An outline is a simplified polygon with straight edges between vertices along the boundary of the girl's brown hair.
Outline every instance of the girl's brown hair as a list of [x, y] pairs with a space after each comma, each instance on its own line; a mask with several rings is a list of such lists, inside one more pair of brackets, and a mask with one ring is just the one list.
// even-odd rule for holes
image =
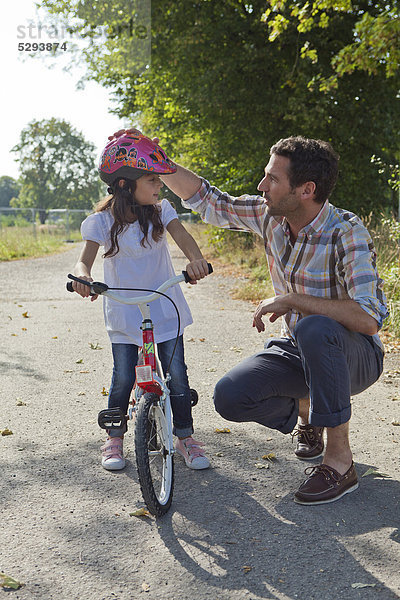
[[105, 198], [98, 203], [95, 208], [95, 212], [110, 210], [114, 220], [110, 233], [111, 248], [103, 255], [103, 258], [115, 256], [119, 251], [118, 237], [132, 221], [128, 220], [130, 215], [135, 216], [137, 219], [144, 236], [140, 243], [145, 248], [146, 242], [151, 246], [147, 236], [150, 222], [153, 226], [152, 233], [152, 239], [157, 243], [161, 238], [164, 231], [164, 227], [161, 220], [161, 208], [157, 205], [140, 205], [134, 202], [134, 194], [136, 187], [136, 181], [124, 178], [116, 181], [113, 186], [113, 191], [112, 195]]

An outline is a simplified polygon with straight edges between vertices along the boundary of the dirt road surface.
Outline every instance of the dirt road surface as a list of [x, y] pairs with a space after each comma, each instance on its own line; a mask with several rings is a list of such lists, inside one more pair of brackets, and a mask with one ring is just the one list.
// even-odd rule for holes
[[[276, 324], [261, 336], [251, 327], [253, 305], [230, 298], [229, 292], [236, 281], [217, 272], [196, 286], [184, 288], [196, 322], [186, 330], [186, 354], [192, 387], [197, 389], [201, 398], [194, 412], [197, 439], [204, 440], [213, 468], [203, 472], [191, 472], [177, 456], [174, 503], [168, 515], [161, 519], [132, 517], [130, 513], [143, 506], [134, 461], [132, 431], [126, 436], [127, 466], [123, 472], [111, 473], [101, 469], [99, 447], [105, 437], [97, 425], [97, 412], [107, 404], [101, 390], [109, 388], [112, 363], [109, 344], [103, 324], [101, 301], [91, 303], [65, 291], [66, 274], [74, 267], [80, 245], [56, 256], [0, 264], [1, 381], [0, 430], [10, 429], [14, 434], [0, 437], [1, 490], [0, 570], [26, 584], [17, 591], [0, 591], [0, 596], [23, 600], [268, 600], [398, 599], [400, 590], [400, 472], [399, 468], [400, 374], [399, 355], [388, 354], [382, 379], [366, 392], [354, 398], [351, 431], [356, 466], [360, 476], [372, 466], [390, 477], [361, 476], [359, 490], [327, 506], [305, 507], [294, 504], [292, 495], [303, 480], [306, 464], [295, 458], [291, 438], [254, 424], [229, 424], [214, 412], [212, 400], [213, 385], [230, 367], [262, 347], [266, 336], [279, 331]], [[278, 461], [269, 464], [262, 456], [274, 452]], [[95, 267], [94, 278], [102, 279], [101, 260]], [[185, 261], [175, 254], [176, 269], [183, 269]], [[229, 435], [214, 432], [220, 427], [230, 427]]]

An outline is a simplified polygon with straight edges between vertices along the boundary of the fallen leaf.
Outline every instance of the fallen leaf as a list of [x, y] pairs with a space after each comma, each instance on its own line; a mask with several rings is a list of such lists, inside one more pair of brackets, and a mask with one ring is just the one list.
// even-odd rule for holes
[[240, 353], [242, 352], [242, 348], [234, 346], [235, 347], [230, 347], [231, 352], [232, 351], [236, 351], [234, 352]]
[[22, 328], [21, 327], [22, 331], [27, 331], [27, 328], [23, 327]]
[[93, 350], [99, 350], [103, 349], [98, 343], [94, 344], [93, 343], [89, 343], [90, 348]]
[[17, 337], [17, 334], [13, 333], [12, 332], [11, 336]]
[[102, 395], [104, 396], [108, 396], [109, 392], [107, 391], [105, 387], [104, 386], [101, 392]]
[[150, 587], [148, 583], [143, 582], [141, 587], [143, 592], [148, 592], [150, 591]]
[[141, 508], [131, 513], [129, 513], [129, 516], [142, 517], [149, 517], [151, 516], [149, 511], [148, 510], [144, 508]]
[[217, 433], [221, 433], [226, 434], [231, 433], [231, 430], [228, 428], [216, 428], [215, 431]]
[[211, 368], [206, 368], [206, 371], [209, 372], [215, 372], [217, 369], [214, 367], [209, 367]]
[[87, 394], [84, 392], [80, 392], [79, 391], [78, 396], [84, 396]]
[[25, 318], [30, 318], [27, 310], [26, 312], [22, 313], [22, 316]]
[[87, 370], [81, 370], [78, 372], [83, 373], [88, 373], [91, 371]]
[[191, 338], [186, 341], [191, 342], [195, 342], [195, 338], [191, 337], [193, 338]]
[[205, 340], [205, 338], [199, 338], [199, 341], [204, 342]]
[[0, 431], [1, 435], [4, 436], [13, 435], [13, 433], [10, 429], [6, 428], [6, 429]]
[[4, 573], [0, 572], [0, 587], [2, 587], [5, 589], [9, 588], [10, 589], [18, 589], [24, 585], [24, 584], [9, 576], [8, 576]]
[[17, 398], [16, 401], [16, 406], [26, 406], [28, 405], [19, 398]]
[[247, 573], [251, 571], [252, 569], [252, 567], [247, 565], [244, 565], [242, 568], [245, 574], [246, 573]]
[[267, 469], [269, 468], [269, 464], [267, 463], [255, 463], [255, 467], [258, 469]]
[[352, 586], [350, 587], [358, 589], [369, 587], [374, 587], [377, 585], [375, 584], [370, 584], [358, 583], [354, 583], [350, 585]]
[[393, 396], [392, 401], [400, 401], [400, 397], [394, 397]]
[[391, 477], [390, 475], [382, 473], [372, 468], [370, 468], [364, 473], [363, 473], [362, 477], [365, 477], [371, 475], [377, 477]]
[[64, 370], [64, 373], [73, 373], [73, 370]]
[[218, 457], [222, 457], [225, 455], [221, 452], [217, 452], [213, 455]]
[[52, 339], [58, 339], [58, 336], [53, 336]]
[[262, 456], [262, 459], [267, 460], [271, 462], [278, 460], [276, 458], [276, 457], [275, 453], [271, 452], [267, 454]]
[[82, 358], [77, 360], [76, 359], [76, 364], [80, 364], [83, 363], [83, 359]]
[[400, 422], [398, 421], [392, 421], [392, 425], [395, 426], [400, 426]]

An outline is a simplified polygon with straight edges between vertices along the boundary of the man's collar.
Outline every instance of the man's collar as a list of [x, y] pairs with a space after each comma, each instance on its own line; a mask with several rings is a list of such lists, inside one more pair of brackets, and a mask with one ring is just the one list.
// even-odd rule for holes
[[[322, 206], [320, 210], [314, 219], [308, 224], [301, 229], [299, 233], [302, 233], [310, 237], [315, 234], [317, 234], [321, 231], [327, 220], [329, 215], [329, 202], [327, 199]], [[279, 223], [280, 223], [285, 232], [289, 232], [290, 230], [286, 217], [272, 217]]]

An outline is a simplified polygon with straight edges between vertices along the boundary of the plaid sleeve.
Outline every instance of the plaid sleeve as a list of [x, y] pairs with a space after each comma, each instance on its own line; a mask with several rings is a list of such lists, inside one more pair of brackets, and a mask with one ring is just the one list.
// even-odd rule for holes
[[202, 184], [198, 192], [192, 197], [187, 200], [182, 200], [183, 206], [199, 213], [203, 221], [224, 228], [239, 230], [250, 231], [262, 236], [267, 216], [263, 199], [259, 196], [245, 195], [238, 197], [233, 197], [226, 193], [222, 192], [217, 188], [211, 185], [207, 180], [203, 179]]
[[377, 321], [378, 325], [382, 327], [383, 321], [388, 315], [387, 303], [383, 289], [383, 281], [378, 274], [376, 264], [376, 254], [373, 242], [366, 228], [360, 224], [356, 224], [338, 238], [336, 249], [337, 253], [337, 276], [351, 299], [355, 300], [363, 309]]

